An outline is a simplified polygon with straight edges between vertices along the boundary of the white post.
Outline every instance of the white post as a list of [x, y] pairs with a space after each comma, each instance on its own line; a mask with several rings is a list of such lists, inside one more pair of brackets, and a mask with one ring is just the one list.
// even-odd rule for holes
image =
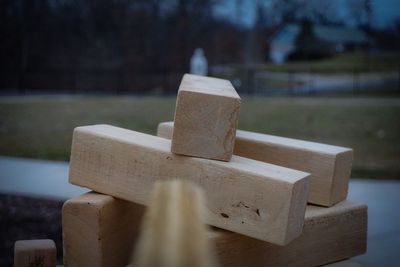
[[193, 74], [199, 75], [206, 76], [208, 72], [207, 60], [205, 56], [204, 57], [204, 52], [202, 48], [197, 48], [191, 58], [190, 65], [190, 73]]

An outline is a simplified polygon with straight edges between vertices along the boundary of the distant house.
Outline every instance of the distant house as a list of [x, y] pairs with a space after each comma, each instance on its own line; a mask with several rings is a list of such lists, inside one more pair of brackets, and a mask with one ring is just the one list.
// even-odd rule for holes
[[[368, 42], [368, 36], [362, 31], [358, 29], [349, 28], [341, 26], [330, 26], [314, 25], [312, 28], [315, 39], [318, 41], [318, 46], [320, 49], [324, 49], [325, 54], [332, 54], [347, 51], [356, 50], [365, 47]], [[301, 31], [301, 24], [287, 24], [272, 37], [270, 48], [270, 57], [271, 61], [277, 64], [283, 64], [288, 58], [288, 56], [296, 50], [296, 40]]]

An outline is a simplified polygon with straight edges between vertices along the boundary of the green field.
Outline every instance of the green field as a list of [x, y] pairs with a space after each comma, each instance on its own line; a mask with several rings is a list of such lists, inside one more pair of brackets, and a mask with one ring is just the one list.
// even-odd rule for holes
[[[240, 128], [260, 132], [351, 147], [355, 149], [355, 156], [353, 177], [386, 178], [400, 179], [400, 98], [392, 98], [250, 98], [243, 98], [240, 119]], [[148, 133], [155, 134], [157, 123], [173, 119], [175, 97], [78, 97], [35, 97], [0, 97], [0, 155], [59, 160], [68, 160], [73, 128], [80, 125], [106, 123]]]

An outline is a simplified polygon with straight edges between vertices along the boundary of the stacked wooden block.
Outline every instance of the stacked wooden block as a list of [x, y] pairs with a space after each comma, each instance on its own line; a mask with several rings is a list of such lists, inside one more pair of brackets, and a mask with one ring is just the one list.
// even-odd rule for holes
[[107, 125], [98, 125], [79, 127], [74, 130], [70, 166], [69, 182], [95, 191], [67, 201], [63, 206], [64, 266], [126, 266], [129, 262], [145, 206], [150, 204], [150, 196], [154, 183], [159, 180], [180, 179], [191, 181], [203, 189], [207, 202], [205, 221], [216, 228], [210, 229], [207, 238], [214, 243], [219, 262], [223, 266], [317, 266], [345, 259], [364, 253], [366, 246], [367, 206], [346, 201], [352, 158], [352, 150], [344, 148], [243, 131], [236, 131], [239, 116], [240, 98], [228, 80], [190, 75], [184, 75], [178, 93], [174, 122], [159, 123], [158, 137]]

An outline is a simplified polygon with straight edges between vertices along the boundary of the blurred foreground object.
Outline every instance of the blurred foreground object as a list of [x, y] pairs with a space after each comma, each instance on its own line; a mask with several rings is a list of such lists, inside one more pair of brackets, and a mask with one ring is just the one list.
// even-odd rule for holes
[[204, 198], [201, 189], [192, 183], [187, 181], [175, 180], [169, 181], [159, 181], [155, 183], [152, 199], [151, 203], [145, 215], [141, 231], [141, 235], [136, 248], [133, 260], [132, 267], [150, 267], [154, 266], [163, 267], [183, 267], [187, 266], [196, 267], [209, 267], [218, 266], [215, 257], [212, 253], [212, 249], [207, 237], [207, 230], [204, 217], [205, 215]]
[[55, 244], [53, 240], [45, 239], [41, 239], [39, 240], [21, 240], [15, 242], [14, 261], [14, 267], [34, 267], [38, 266], [43, 267], [56, 267], [56, 248]]
[[206, 76], [208, 72], [208, 65], [207, 60], [204, 54], [204, 52], [202, 48], [196, 48], [193, 55], [192, 55], [190, 63], [190, 73], [193, 74], [199, 75]]

